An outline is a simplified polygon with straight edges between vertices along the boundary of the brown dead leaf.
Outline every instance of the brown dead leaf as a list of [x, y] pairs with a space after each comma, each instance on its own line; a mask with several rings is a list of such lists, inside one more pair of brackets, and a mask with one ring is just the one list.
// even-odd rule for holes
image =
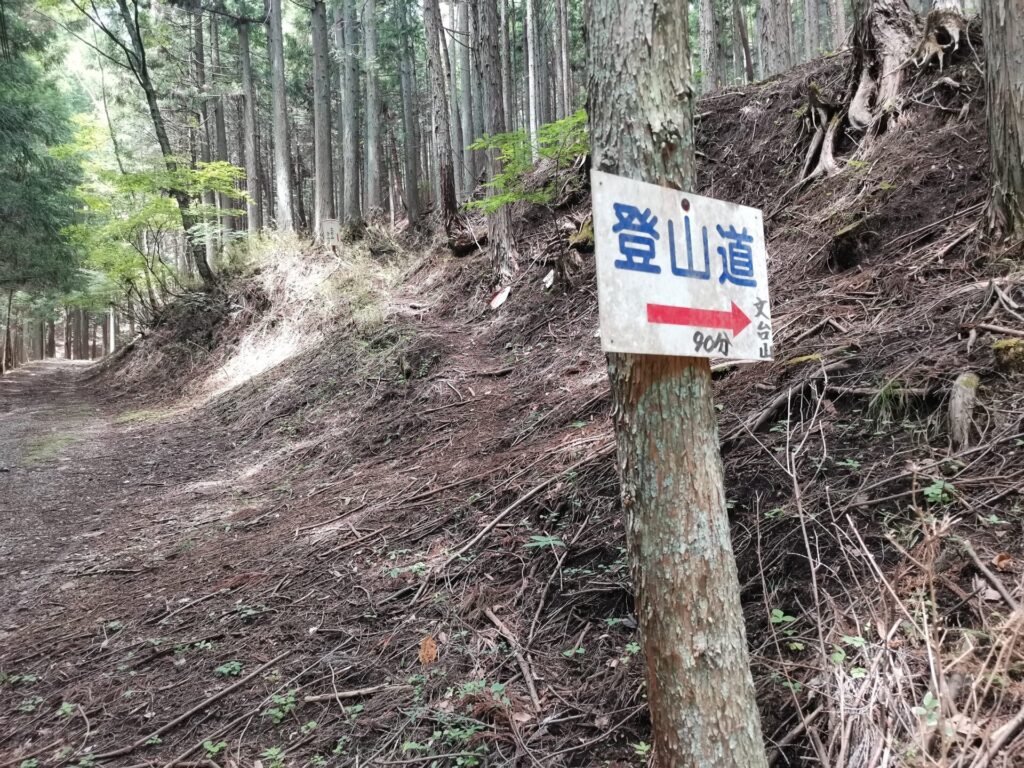
[[428, 635], [422, 638], [418, 655], [421, 665], [427, 666], [435, 662], [438, 657], [438, 646], [432, 635]]
[[1013, 557], [1007, 553], [999, 553], [993, 558], [992, 565], [998, 570], [1002, 572], [1011, 572], [1014, 570], [1015, 564]]

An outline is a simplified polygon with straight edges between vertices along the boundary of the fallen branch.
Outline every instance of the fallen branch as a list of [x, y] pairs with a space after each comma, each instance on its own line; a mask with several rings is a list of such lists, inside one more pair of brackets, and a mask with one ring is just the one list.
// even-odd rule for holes
[[522, 653], [519, 641], [511, 631], [496, 615], [491, 608], [485, 608], [484, 612], [487, 617], [508, 641], [522, 673], [535, 709], [538, 714], [542, 711], [541, 705], [532, 674], [525, 658]]
[[403, 684], [399, 685], [385, 684], [360, 689], [307, 696], [302, 700], [307, 703], [311, 703], [343, 700], [364, 697], [387, 691], [399, 691], [412, 690], [413, 686]]
[[960, 539], [959, 542], [963, 550], [970, 558], [974, 563], [977, 568], [988, 580], [1013, 611], [1020, 611], [1020, 605], [1006, 588], [1001, 579], [990, 569], [983, 563], [975, 551], [970, 541], [966, 539]]

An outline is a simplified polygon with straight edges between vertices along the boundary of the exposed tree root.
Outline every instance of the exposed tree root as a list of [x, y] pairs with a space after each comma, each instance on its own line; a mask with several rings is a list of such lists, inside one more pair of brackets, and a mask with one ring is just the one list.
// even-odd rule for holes
[[912, 60], [913, 42], [917, 35], [914, 16], [904, 0], [872, 0], [870, 9], [858, 22], [854, 36], [854, 68], [852, 73], [848, 115], [850, 125], [854, 130], [866, 133], [866, 141], [886, 130], [900, 111], [900, 92], [904, 67]]
[[843, 114], [839, 107], [823, 98], [819, 89], [813, 82], [809, 89], [808, 109], [804, 121], [805, 129], [812, 137], [801, 172], [801, 182], [807, 183], [820, 176], [831, 176], [841, 171], [834, 157], [834, 149], [839, 129], [843, 122]]
[[961, 11], [958, 0], [939, 0], [927, 17], [924, 35], [914, 55], [914, 60], [918, 67], [923, 68], [937, 58], [940, 71], [943, 69], [945, 57], [953, 55], [959, 50], [961, 42], [967, 42], [968, 24]]

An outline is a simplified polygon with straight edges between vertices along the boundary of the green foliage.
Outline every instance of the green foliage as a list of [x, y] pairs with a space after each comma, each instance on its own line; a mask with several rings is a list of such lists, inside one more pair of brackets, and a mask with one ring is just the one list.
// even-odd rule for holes
[[227, 748], [227, 743], [224, 741], [220, 741], [216, 743], [209, 740], [205, 740], [202, 745], [207, 757], [211, 759], [215, 758], [220, 752]]
[[[485, 185], [489, 193], [485, 199], [467, 202], [467, 208], [481, 210], [489, 214], [519, 201], [546, 205], [554, 200], [556, 180], [539, 189], [527, 189], [527, 176], [533, 167], [529, 138], [525, 130], [483, 137], [472, 144], [470, 149], [496, 152], [503, 170]], [[566, 118], [543, 126], [538, 131], [537, 153], [540, 158], [554, 161], [556, 169], [562, 170], [575, 162], [579, 156], [589, 154], [588, 117], [584, 109]]]
[[940, 705], [938, 698], [929, 690], [923, 697], [922, 704], [911, 708], [912, 713], [920, 718], [929, 726], [934, 726], [938, 724]]
[[952, 493], [956, 490], [951, 484], [941, 480], [936, 480], [928, 486], [923, 489], [923, 493], [928, 504], [935, 505], [943, 505], [952, 502]]
[[280, 747], [271, 747], [263, 751], [260, 756], [267, 761], [267, 768], [284, 768], [284, 763], [285, 751]]
[[283, 695], [276, 694], [271, 697], [271, 701], [275, 705], [263, 711], [262, 715], [270, 720], [275, 724], [280, 724], [296, 708], [296, 700], [297, 690], [291, 690]]
[[214, 671], [215, 675], [222, 677], [238, 677], [244, 668], [241, 662], [236, 660], [231, 660], [217, 667]]
[[73, 192], [80, 179], [80, 157], [66, 146], [73, 136], [68, 99], [52, 73], [46, 73], [33, 52], [26, 51], [19, 55], [0, 59], [0, 179], [0, 281], [0, 291], [30, 286], [52, 286], [67, 284], [74, 274], [75, 256], [63, 233], [77, 215]]

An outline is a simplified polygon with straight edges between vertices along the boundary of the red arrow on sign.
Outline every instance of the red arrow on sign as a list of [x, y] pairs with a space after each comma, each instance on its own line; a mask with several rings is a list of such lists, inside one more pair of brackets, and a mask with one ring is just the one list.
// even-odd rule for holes
[[751, 322], [749, 317], [732, 301], [731, 311], [723, 311], [655, 304], [647, 304], [647, 319], [650, 324], [664, 324], [705, 328], [731, 330], [734, 337], [739, 335]]

